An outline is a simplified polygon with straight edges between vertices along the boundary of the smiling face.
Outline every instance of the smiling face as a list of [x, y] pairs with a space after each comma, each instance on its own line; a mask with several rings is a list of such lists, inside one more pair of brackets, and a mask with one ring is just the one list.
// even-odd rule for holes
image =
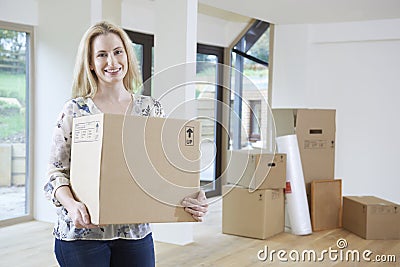
[[92, 54], [90, 67], [93, 69], [98, 79], [98, 87], [107, 86], [105, 87], [123, 86], [123, 80], [126, 74], [128, 69], [128, 65], [127, 56], [123, 43], [120, 37], [117, 34], [111, 33], [100, 35], [94, 38], [92, 44]]

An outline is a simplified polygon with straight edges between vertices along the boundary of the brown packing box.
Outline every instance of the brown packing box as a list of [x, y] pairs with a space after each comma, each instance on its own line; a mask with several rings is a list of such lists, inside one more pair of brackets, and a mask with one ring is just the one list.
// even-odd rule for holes
[[400, 205], [372, 196], [345, 196], [343, 199], [343, 228], [356, 234], [365, 239], [379, 239], [386, 240], [391, 239], [395, 240], [400, 239]]
[[286, 154], [279, 154], [263, 153], [256, 150], [228, 150], [227, 179], [227, 183], [234, 184], [250, 188], [251, 189], [272, 189], [285, 188], [286, 180]]
[[342, 226], [342, 182], [339, 178], [334, 180], [315, 180], [311, 182], [311, 218], [313, 231], [325, 230], [339, 228]]
[[335, 157], [335, 141], [336, 125], [335, 121], [336, 111], [329, 109], [272, 109], [275, 122], [277, 136], [293, 134], [297, 135], [298, 142], [304, 177], [306, 185], [307, 196], [310, 198], [311, 186], [311, 181], [318, 180], [332, 179], [334, 177]]
[[229, 185], [223, 186], [222, 232], [226, 234], [231, 234], [241, 236], [261, 239], [265, 239], [284, 231], [284, 200], [283, 189], [274, 189], [256, 190], [250, 194], [249, 189], [241, 187]]
[[110, 224], [160, 222], [190, 222], [194, 219], [179, 206], [182, 199], [189, 194], [195, 196], [199, 189], [200, 183], [199, 179], [200, 159], [199, 141], [200, 125], [198, 121], [188, 121], [176, 119], [132, 116], [108, 114], [90, 115], [73, 119], [73, 133], [71, 159], [71, 185], [73, 192], [78, 199], [85, 203], [90, 214], [92, 223], [97, 224]]

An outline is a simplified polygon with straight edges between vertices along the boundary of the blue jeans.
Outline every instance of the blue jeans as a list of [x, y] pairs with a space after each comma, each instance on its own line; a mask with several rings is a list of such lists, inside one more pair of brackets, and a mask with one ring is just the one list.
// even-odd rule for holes
[[61, 267], [114, 267], [137, 266], [154, 267], [155, 265], [154, 244], [153, 243], [152, 234], [151, 233], [142, 239], [136, 240], [126, 240], [122, 239], [110, 240], [87, 240], [65, 241], [55, 239], [55, 253], [57, 260]]

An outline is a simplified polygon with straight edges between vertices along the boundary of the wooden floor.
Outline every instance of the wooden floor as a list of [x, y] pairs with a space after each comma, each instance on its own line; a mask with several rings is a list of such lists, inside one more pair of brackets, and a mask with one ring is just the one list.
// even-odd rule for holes
[[[296, 236], [289, 233], [282, 233], [266, 240], [259, 240], [223, 234], [221, 232], [221, 200], [211, 205], [207, 220], [203, 223], [195, 224], [194, 228], [195, 234], [195, 242], [185, 246], [181, 246], [156, 242], [155, 245], [157, 266], [262, 266], [384, 266], [400, 266], [400, 241], [396, 240], [384, 241], [377, 241], [365, 240], [342, 229], [323, 231], [307, 236]], [[53, 253], [52, 224], [34, 221], [26, 223], [0, 228], [0, 267], [10, 267], [26, 266], [31, 267], [38, 267], [57, 266]], [[289, 257], [289, 253], [296, 251], [301, 254], [304, 250], [315, 250], [318, 258], [323, 250], [330, 250], [344, 251], [359, 251], [361, 256], [360, 261], [353, 261], [351, 256], [349, 262], [340, 259], [334, 260], [334, 256], [341, 253], [332, 254], [332, 261], [328, 254], [324, 254], [324, 260], [319, 262], [302, 261], [294, 262]], [[269, 257], [264, 261], [259, 260], [257, 256], [258, 252], [267, 246], [269, 252], [281, 250], [286, 251], [287, 262], [280, 261], [275, 253], [273, 260]], [[364, 250], [369, 250], [373, 253], [368, 257], [372, 260], [377, 256], [395, 255], [397, 262], [367, 262], [362, 259], [362, 254]], [[339, 250], [335, 243], [341, 238], [346, 239], [348, 245], [346, 249]]]

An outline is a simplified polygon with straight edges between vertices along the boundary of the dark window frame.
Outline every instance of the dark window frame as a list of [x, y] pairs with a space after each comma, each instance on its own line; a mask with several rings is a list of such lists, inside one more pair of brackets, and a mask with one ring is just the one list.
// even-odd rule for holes
[[149, 96], [151, 95], [151, 86], [152, 66], [152, 62], [154, 42], [154, 35], [138, 32], [127, 30], [125, 28], [125, 31], [128, 35], [133, 43], [143, 45], [143, 58], [142, 71], [141, 69], [142, 75], [142, 80], [145, 86], [141, 94]]
[[[222, 191], [221, 175], [222, 163], [222, 127], [221, 123], [217, 123], [214, 125], [215, 133], [216, 152], [215, 167], [215, 181], [215, 186], [214, 190], [208, 191], [205, 193], [208, 198], [221, 195]], [[215, 116], [216, 122], [222, 122], [222, 108], [221, 106], [223, 102], [223, 72], [222, 68], [217, 69], [218, 73], [218, 85], [216, 89], [216, 98], [217, 104], [215, 108]], [[222, 47], [205, 44], [199, 43], [197, 45], [197, 53], [205, 54], [214, 55], [218, 58], [218, 63], [223, 65], [224, 61], [224, 48]]]

